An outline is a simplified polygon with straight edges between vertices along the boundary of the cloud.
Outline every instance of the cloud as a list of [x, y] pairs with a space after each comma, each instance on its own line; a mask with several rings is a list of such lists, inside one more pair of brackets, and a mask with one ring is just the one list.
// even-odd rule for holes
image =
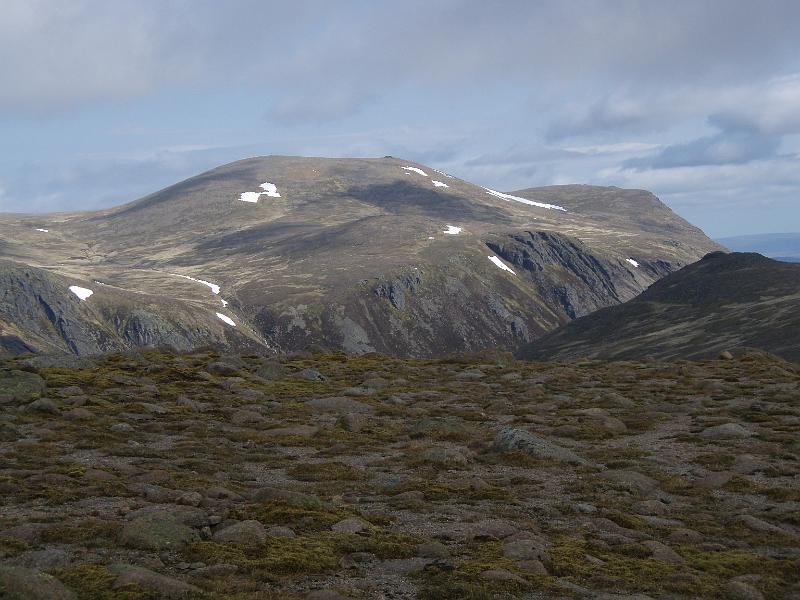
[[316, 93], [310, 92], [280, 99], [266, 111], [265, 119], [290, 125], [312, 123], [321, 123], [340, 120], [358, 114], [368, 105], [375, 100], [374, 95], [353, 93], [347, 90], [323, 90]]

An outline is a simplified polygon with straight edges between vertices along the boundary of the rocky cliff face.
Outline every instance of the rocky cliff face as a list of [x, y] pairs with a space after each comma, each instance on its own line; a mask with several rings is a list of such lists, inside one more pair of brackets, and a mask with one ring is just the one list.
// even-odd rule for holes
[[[57, 215], [3, 215], [0, 220], [5, 298], [0, 306], [0, 332], [6, 352], [59, 351], [86, 354], [112, 349], [166, 345], [180, 350], [210, 344], [233, 350], [290, 351], [313, 345], [356, 353], [377, 351], [395, 355], [430, 356], [453, 351], [473, 351], [491, 347], [515, 348], [574, 318], [632, 298], [662, 276], [719, 247], [646, 192], [584, 186], [562, 186], [502, 194], [413, 163], [394, 159], [317, 159], [266, 157], [234, 162], [118, 208], [93, 213]], [[83, 301], [68, 290], [74, 284], [92, 291]]]

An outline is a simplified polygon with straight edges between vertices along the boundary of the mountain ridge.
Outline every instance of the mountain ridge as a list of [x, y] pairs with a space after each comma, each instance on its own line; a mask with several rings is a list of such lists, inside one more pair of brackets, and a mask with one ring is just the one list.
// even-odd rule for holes
[[[252, 346], [291, 351], [313, 344], [359, 353], [377, 351], [395, 355], [432, 356], [452, 351], [474, 351], [497, 346], [511, 349], [572, 318], [633, 297], [658, 278], [720, 247], [645, 191], [575, 187], [537, 188], [506, 195], [413, 162], [394, 158], [335, 159], [271, 156], [240, 160], [210, 170], [121, 206], [85, 213], [4, 216], [0, 223], [0, 259], [34, 267], [95, 292], [87, 301], [104, 308], [91, 319], [82, 315], [85, 327], [106, 331], [105, 341], [81, 353], [138, 347], [143, 341], [126, 333], [123, 325], [133, 307], [143, 302], [156, 317], [143, 325], [146, 330], [187, 329], [184, 314], [192, 314], [184, 339], [234, 349]], [[43, 339], [70, 352], [69, 341], [54, 333], [51, 317], [27, 338]], [[0, 307], [1, 335], [15, 318]], [[610, 200], [639, 208], [636, 220]], [[151, 342], [175, 343], [168, 334], [153, 335]], [[544, 208], [543, 203], [563, 206], [566, 210]], [[235, 322], [220, 329], [225, 320], [218, 313]], [[216, 294], [203, 281], [220, 287]]]

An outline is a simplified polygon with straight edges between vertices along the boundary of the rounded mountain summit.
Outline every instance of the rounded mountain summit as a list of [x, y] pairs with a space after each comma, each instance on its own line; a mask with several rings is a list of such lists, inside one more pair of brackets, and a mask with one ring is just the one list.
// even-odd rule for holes
[[359, 353], [373, 352], [422, 357], [496, 347], [515, 349], [572, 319], [631, 299], [661, 277], [720, 247], [646, 191], [576, 185], [541, 187], [509, 192], [492, 190], [420, 164], [395, 158], [338, 159], [271, 156], [245, 159], [213, 169], [125, 205], [96, 212], [40, 215], [3, 214], [0, 220], [0, 352], [67, 352], [78, 354], [167, 345], [181, 351], [207, 344], [238, 351], [291, 351], [313, 346]]

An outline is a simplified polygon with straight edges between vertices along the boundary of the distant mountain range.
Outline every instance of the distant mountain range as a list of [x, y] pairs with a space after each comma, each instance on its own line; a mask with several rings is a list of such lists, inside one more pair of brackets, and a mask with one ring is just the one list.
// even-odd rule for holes
[[390, 157], [371, 159], [332, 159], [270, 156], [242, 160], [212, 170], [125, 205], [97, 212], [41, 215], [0, 214], [0, 345], [8, 354], [29, 351], [83, 354], [163, 345], [182, 350], [210, 344], [231, 351], [292, 351], [312, 347], [419, 357], [496, 347], [514, 349], [579, 316], [632, 299], [655, 281], [721, 247], [646, 191], [576, 185], [525, 189], [508, 194], [485, 188], [420, 164]]
[[519, 355], [534, 360], [549, 360], [584, 357], [608, 359], [629, 359], [650, 356], [667, 359], [716, 357], [721, 351], [749, 347], [768, 351], [790, 360], [800, 361], [800, 265], [779, 262], [754, 253], [725, 253], [717, 252], [658, 281], [636, 298], [620, 305], [600, 310], [570, 323], [526, 346]]
[[756, 252], [777, 260], [788, 262], [800, 262], [800, 233], [772, 233], [770, 234], [758, 234], [721, 238], [716, 241], [734, 252]]

